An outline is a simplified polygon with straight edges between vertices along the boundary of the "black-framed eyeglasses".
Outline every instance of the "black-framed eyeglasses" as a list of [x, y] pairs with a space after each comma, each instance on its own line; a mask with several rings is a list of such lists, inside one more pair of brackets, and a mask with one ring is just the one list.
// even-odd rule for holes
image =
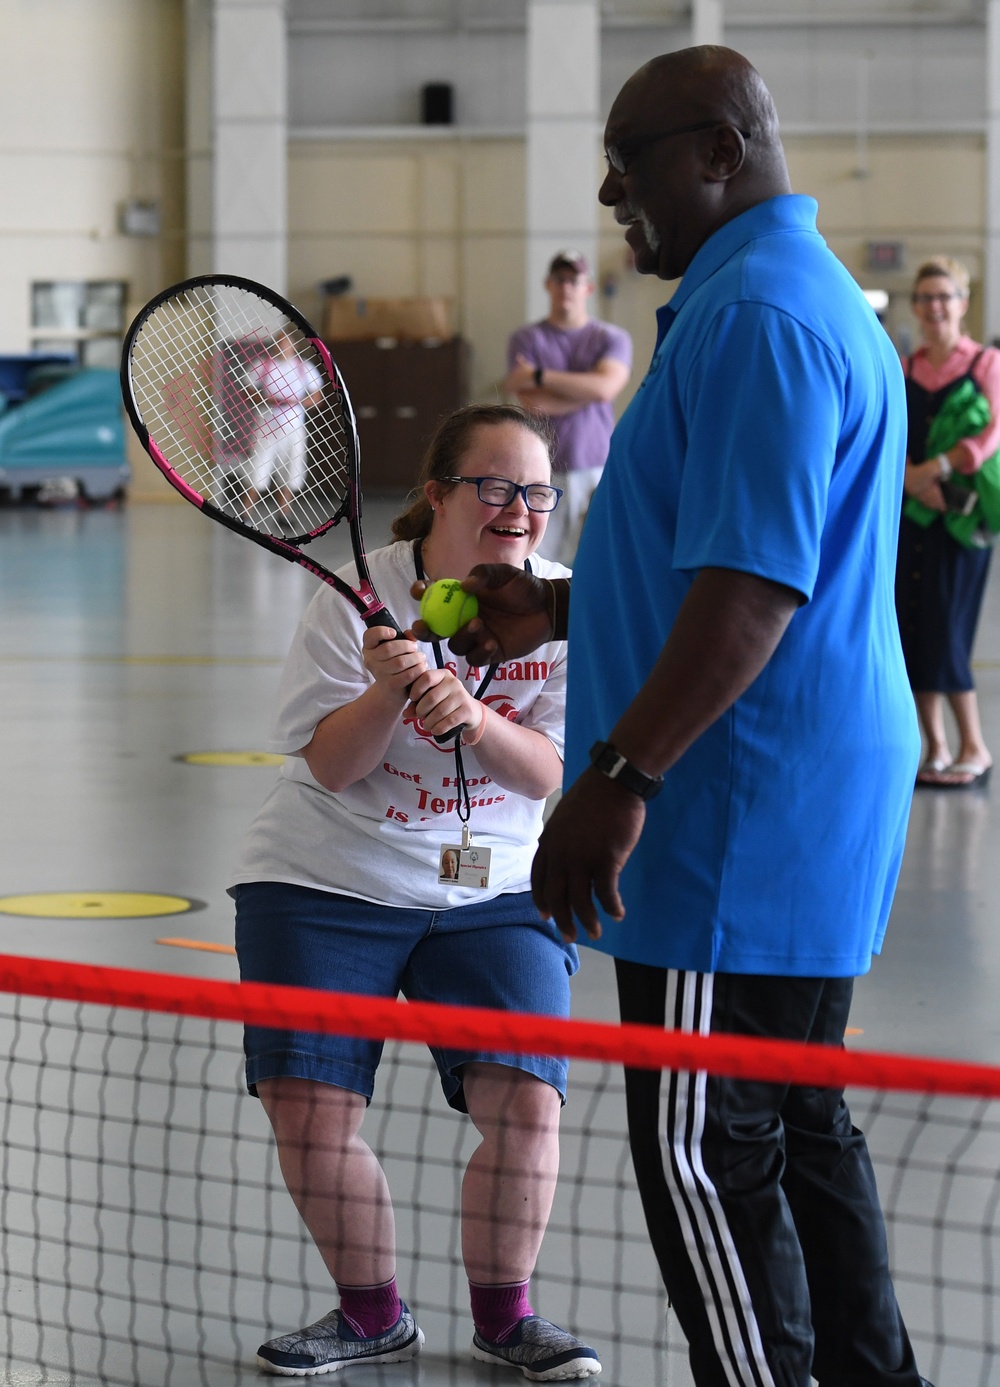
[[[639, 136], [625, 141], [618, 145], [613, 144], [605, 148], [605, 158], [610, 168], [620, 175], [624, 175], [627, 170], [628, 162], [643, 149], [661, 141], [681, 135], [712, 129], [728, 122], [717, 119], [698, 123], [668, 131]], [[739, 133], [746, 139], [751, 139], [751, 132], [740, 129]]]
[[474, 484], [477, 488], [479, 500], [490, 506], [501, 507], [511, 504], [517, 494], [521, 494], [528, 509], [537, 512], [550, 512], [555, 509], [563, 493], [562, 489], [550, 485], [537, 483], [520, 485], [510, 480], [496, 477], [471, 477], [450, 476], [441, 479], [447, 482]]

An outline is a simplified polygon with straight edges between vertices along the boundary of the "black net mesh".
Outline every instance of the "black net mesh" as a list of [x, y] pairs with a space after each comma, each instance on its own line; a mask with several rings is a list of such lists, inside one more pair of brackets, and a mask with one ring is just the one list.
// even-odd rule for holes
[[[261, 1104], [245, 1093], [239, 1023], [5, 994], [0, 1000], [3, 1042], [0, 1234], [5, 1258], [2, 1303], [5, 1383], [225, 1384], [258, 1380], [253, 1356], [260, 1341], [313, 1321], [336, 1303], [331, 1281], [287, 1194]], [[897, 1290], [923, 1373], [936, 1383], [1000, 1384], [994, 1326], [1000, 1158], [1000, 1109], [992, 1100], [857, 1089], [850, 1094], [856, 1122], [867, 1131], [886, 1214]], [[622, 1076], [617, 1065], [574, 1060], [561, 1129], [561, 1174], [531, 1291], [535, 1309], [595, 1345], [605, 1366], [601, 1382], [627, 1387], [687, 1383], [686, 1346], [667, 1306], [647, 1240], [627, 1147]], [[470, 1363], [468, 1352], [472, 1329], [462, 1260], [458, 1208], [462, 1171], [478, 1139], [468, 1118], [444, 1105], [435, 1069], [423, 1046], [389, 1042], [363, 1133], [385, 1168], [395, 1207], [399, 1286], [427, 1337], [419, 1363], [361, 1369], [366, 1381], [493, 1382], [496, 1370]]]

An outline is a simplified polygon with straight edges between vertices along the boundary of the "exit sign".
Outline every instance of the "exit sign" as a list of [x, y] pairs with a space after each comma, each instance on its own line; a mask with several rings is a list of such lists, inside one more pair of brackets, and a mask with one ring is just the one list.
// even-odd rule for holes
[[869, 270], [896, 271], [903, 269], [904, 253], [904, 243], [900, 241], [869, 241], [866, 245], [866, 266]]

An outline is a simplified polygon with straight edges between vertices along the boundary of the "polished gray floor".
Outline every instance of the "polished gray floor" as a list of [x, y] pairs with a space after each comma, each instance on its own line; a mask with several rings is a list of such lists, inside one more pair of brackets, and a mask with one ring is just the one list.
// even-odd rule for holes
[[[0, 914], [0, 952], [228, 979], [237, 977], [232, 956], [164, 946], [164, 936], [230, 944], [233, 912], [224, 888], [237, 843], [275, 773], [272, 767], [198, 767], [176, 759], [187, 752], [261, 749], [283, 654], [316, 580], [175, 504], [102, 511], [0, 509], [0, 762], [2, 782], [0, 897], [39, 892], [165, 892], [194, 899], [199, 909], [168, 918], [59, 920]], [[114, 1381], [229, 1384], [255, 1376], [231, 1364], [268, 1324], [281, 1328], [303, 1301], [322, 1314], [327, 1290], [285, 1204], [256, 1103], [234, 1100], [197, 1147], [205, 1064], [218, 1090], [238, 1089], [238, 1035], [202, 1033], [117, 1037], [117, 1097], [100, 1090], [98, 1053], [118, 1021], [104, 1017], [80, 1041], [72, 1015], [5, 1003], [0, 1016], [14, 1096], [7, 1112], [3, 1228], [11, 1260], [3, 1308], [15, 1330], [7, 1383]], [[854, 1046], [1000, 1062], [999, 810], [990, 792], [920, 792], [915, 799], [904, 869], [884, 954], [856, 990]], [[870, 1117], [883, 1189], [889, 1188], [900, 1292], [918, 1348], [939, 1381], [1000, 1382], [992, 1340], [994, 1183], [1000, 1150], [992, 1111], [959, 1104], [920, 1118], [919, 1100], [877, 1100]], [[612, 1340], [603, 1381], [625, 1387], [687, 1381], [676, 1328], [667, 1327], [623, 1152], [621, 1100], [616, 1077], [581, 1064], [567, 1118], [564, 1178], [541, 1279], [542, 1312], [568, 1315], [600, 1345]], [[467, 1362], [452, 1314], [454, 1228], [443, 1188], [468, 1134], [437, 1105], [431, 1084], [426, 1099], [437, 1115], [428, 1136], [417, 1104], [385, 1117], [384, 1148], [402, 1163], [420, 1140], [434, 1156], [408, 1213], [427, 1265], [407, 1264], [429, 1343], [418, 1365], [350, 1373], [351, 1381], [488, 1383], [494, 1375]], [[148, 1071], [155, 1130], [158, 1064], [184, 1072], [167, 1150], [146, 1151], [130, 1120], [136, 1100], [129, 1075]], [[977, 672], [988, 738], [1000, 752], [1000, 579], [994, 575], [977, 648]], [[183, 1212], [204, 1200], [206, 1225], [218, 1225], [200, 1290], [213, 1309], [207, 1320], [185, 1310], [192, 1279]], [[607, 960], [585, 951], [573, 999], [577, 1016], [614, 1019], [613, 979]], [[70, 1357], [54, 1328], [39, 1349], [31, 1325], [42, 1302], [54, 1321], [97, 1322], [113, 1342], [102, 1362], [85, 1334]], [[126, 1183], [130, 1151], [147, 1173], [129, 1196], [147, 1220], [127, 1234], [137, 1245], [119, 1249], [115, 1207], [121, 1193], [97, 1187], [101, 1179]], [[265, 1190], [270, 1217], [290, 1230], [286, 1247], [261, 1251], [252, 1190]], [[84, 1074], [73, 1113], [55, 1089], [45, 1121], [32, 1116], [39, 1095], [75, 1066]], [[122, 1282], [142, 1310], [123, 1339], [108, 1323]], [[394, 503], [376, 500], [365, 518], [371, 546], [384, 540]], [[396, 1066], [404, 1093], [425, 1082], [410, 1056]], [[80, 1162], [70, 1205], [61, 1186], [69, 1153]], [[94, 1164], [93, 1149], [117, 1141], [122, 1163]], [[259, 1265], [269, 1257], [277, 1268], [263, 1305]], [[607, 1324], [609, 1286], [623, 1324]], [[328, 543], [326, 558], [348, 555], [340, 538]], [[247, 1272], [245, 1283], [217, 1270], [224, 1263]], [[70, 1261], [76, 1290], [61, 1290]], [[158, 1355], [164, 1333], [173, 1356]]]

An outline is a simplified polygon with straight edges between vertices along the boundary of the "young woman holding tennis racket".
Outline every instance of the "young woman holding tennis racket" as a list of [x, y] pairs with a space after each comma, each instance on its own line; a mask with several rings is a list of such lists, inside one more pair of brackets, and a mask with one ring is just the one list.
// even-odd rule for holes
[[[282, 774], [248, 834], [235, 886], [238, 952], [243, 979], [566, 1016], [577, 953], [534, 910], [527, 886], [545, 798], [561, 781], [566, 645], [554, 643], [491, 673], [457, 660], [429, 660], [407, 629], [364, 621], [328, 587], [322, 587], [304, 614], [284, 671], [273, 748], [288, 754]], [[358, 1361], [393, 1362], [414, 1357], [424, 1339], [396, 1286], [392, 1204], [384, 1173], [360, 1132], [383, 1046], [365, 1040], [248, 1027], [247, 1078], [272, 1123], [287, 1186], [340, 1292], [339, 1307], [314, 1324], [261, 1345], [258, 1362], [275, 1373], [312, 1376]], [[470, 1115], [483, 1140], [466, 1168], [462, 1192], [462, 1242], [475, 1326], [472, 1354], [481, 1361], [510, 1365], [534, 1380], [581, 1378], [601, 1371], [595, 1351], [531, 1311], [527, 1290], [550, 1210], [557, 1175], [559, 1109], [565, 1092], [566, 1064], [550, 1057], [434, 1049], [447, 1102]], [[431, 445], [418, 498], [394, 524], [395, 543], [368, 556], [371, 581], [406, 624], [417, 618], [413, 581], [463, 575], [477, 563], [508, 562], [548, 577], [566, 570], [532, 556], [560, 494], [551, 484], [549, 445], [543, 427], [517, 407], [473, 405], [446, 419]], [[460, 728], [466, 761], [456, 772], [455, 733]]]
[[[303, 618], [286, 667], [274, 747], [289, 754], [281, 777], [249, 833], [237, 881], [237, 946], [246, 979], [565, 1015], [576, 952], [536, 916], [527, 887], [545, 797], [560, 783], [566, 648], [558, 643], [484, 674], [460, 659], [447, 666], [438, 646], [433, 668], [386, 604], [415, 621], [414, 579], [461, 576], [477, 563], [514, 563], [548, 576], [566, 571], [531, 556], [560, 493], [552, 487], [548, 443], [531, 417], [508, 407], [465, 410], [445, 423], [430, 450], [423, 492], [395, 526], [397, 543], [367, 559], [362, 536], [358, 436], [346, 385], [311, 324], [281, 295], [242, 276], [204, 274], [166, 289], [144, 307], [126, 334], [121, 372], [124, 403], [138, 437], [164, 478], [206, 517], [314, 574], [324, 585]], [[285, 1180], [341, 1292], [341, 1306], [317, 1324], [260, 1347], [261, 1365], [287, 1375], [314, 1375], [358, 1361], [393, 1362], [416, 1355], [424, 1338], [396, 1292], [391, 1203], [382, 1171], [358, 1134], [382, 1046], [305, 1034], [247, 1029], [248, 1079], [273, 1121]], [[555, 1060], [503, 1054], [435, 1052], [448, 1102], [470, 1113], [484, 1140], [469, 1164], [463, 1188], [463, 1250], [472, 1288], [475, 1357], [517, 1367], [536, 1381], [583, 1377], [601, 1371], [595, 1352], [531, 1312], [526, 1291], [550, 1208], [558, 1160], [557, 1122], [567, 1066]], [[332, 574], [307, 549], [343, 520], [349, 531], [354, 562]], [[263, 408], [277, 392], [281, 408]]]

